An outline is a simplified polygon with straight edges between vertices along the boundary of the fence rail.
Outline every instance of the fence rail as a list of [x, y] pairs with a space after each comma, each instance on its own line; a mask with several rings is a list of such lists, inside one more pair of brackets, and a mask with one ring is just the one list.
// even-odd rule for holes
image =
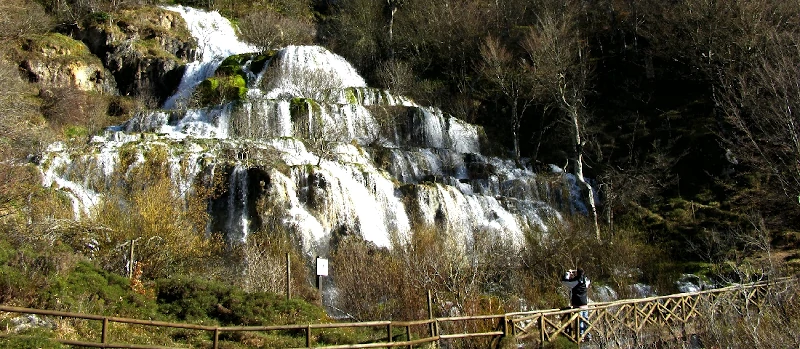
[[[687, 325], [702, 316], [701, 307], [727, 301], [747, 307], [753, 306], [759, 308], [763, 307], [769, 287], [793, 282], [796, 278], [783, 278], [772, 281], [765, 281], [696, 292], [638, 299], [631, 299], [612, 302], [593, 303], [586, 309], [555, 309], [508, 314], [512, 335], [520, 339], [535, 337], [541, 343], [548, 342], [559, 336], [563, 336], [576, 343], [584, 342], [590, 334], [606, 339], [623, 336], [629, 334], [636, 338], [642, 337], [643, 332], [649, 329], [665, 329], [677, 325], [685, 335]], [[581, 311], [588, 311], [589, 317], [584, 319], [581, 315]], [[586, 322], [584, 330], [578, 330], [581, 322]]]
[[[685, 326], [702, 315], [699, 307], [719, 301], [734, 301], [743, 302], [745, 306], [762, 307], [770, 286], [796, 281], [792, 277], [697, 292], [611, 302], [593, 303], [589, 309], [553, 309], [492, 315], [435, 318], [415, 321], [380, 321], [349, 323], [327, 323], [267, 326], [211, 326], [136, 319], [6, 306], [0, 306], [0, 312], [30, 314], [97, 321], [102, 322], [99, 341], [81, 341], [56, 338], [52, 340], [68, 345], [107, 348], [164, 349], [169, 347], [123, 343], [115, 343], [108, 340], [112, 323], [117, 323], [202, 331], [211, 334], [213, 348], [218, 349], [220, 333], [232, 332], [305, 331], [305, 348], [324, 348], [313, 343], [314, 330], [338, 328], [385, 328], [385, 337], [370, 343], [323, 346], [327, 349], [408, 347], [445, 340], [483, 338], [491, 338], [491, 346], [495, 346], [502, 337], [512, 336], [520, 340], [533, 339], [541, 345], [561, 335], [576, 343], [581, 343], [591, 333], [605, 339], [624, 334], [632, 334], [639, 338], [645, 328], [663, 328], [678, 324], [685, 332]], [[404, 341], [394, 341], [395, 329], [403, 329]], [[485, 330], [469, 329], [470, 322], [482, 322], [483, 326], [472, 326]], [[412, 339], [412, 327], [422, 329], [415, 331], [418, 338]], [[582, 310], [589, 310], [589, 317], [580, 316]], [[578, 330], [581, 322], [585, 322], [584, 331]], [[0, 337], [7, 337], [12, 335], [6, 334]]]

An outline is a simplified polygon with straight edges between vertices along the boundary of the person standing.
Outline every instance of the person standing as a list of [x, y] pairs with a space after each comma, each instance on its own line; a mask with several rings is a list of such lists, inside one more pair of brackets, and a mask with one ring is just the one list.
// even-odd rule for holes
[[588, 319], [588, 289], [591, 282], [585, 275], [584, 271], [581, 267], [577, 269], [569, 270], [565, 274], [562, 283], [570, 292], [570, 305], [572, 308], [587, 309], [580, 311], [581, 320], [579, 322], [580, 335], [582, 336], [585, 331], [588, 324], [584, 319]]

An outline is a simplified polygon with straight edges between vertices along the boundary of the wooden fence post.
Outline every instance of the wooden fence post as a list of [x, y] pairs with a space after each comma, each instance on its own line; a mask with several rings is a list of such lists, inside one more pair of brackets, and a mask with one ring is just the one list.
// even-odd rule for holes
[[291, 299], [291, 264], [290, 253], [286, 253], [286, 299], [287, 301]]
[[639, 316], [639, 312], [637, 308], [637, 303], [633, 303], [634, 328], [634, 344], [639, 344], [638, 337], [639, 339], [640, 333]]
[[108, 323], [108, 318], [104, 316], [103, 321], [101, 335], [101, 343], [105, 344], [106, 343], [107, 343]]
[[307, 327], [306, 332], [306, 346], [307, 348], [311, 348], [311, 326], [310, 323]]
[[[428, 314], [430, 320], [434, 320], [433, 309], [432, 291], [428, 289], [427, 294]], [[436, 336], [435, 321], [432, 321], [429, 325], [430, 336], [432, 337]]]
[[[411, 327], [412, 326], [408, 325], [406, 327], [406, 340], [410, 342], [411, 340]], [[411, 349], [413, 349], [413, 345], [410, 344], [408, 348]]]
[[220, 331], [218, 326], [214, 330], [213, 347], [214, 349], [218, 349], [219, 339], [219, 335]]
[[133, 279], [134, 267], [134, 244], [136, 240], [134, 239], [135, 240], [131, 240], [131, 242], [129, 254], [129, 279]]
[[540, 347], [543, 347], [546, 339], [546, 328], [545, 317], [543, 313], [539, 318], [540, 336]]

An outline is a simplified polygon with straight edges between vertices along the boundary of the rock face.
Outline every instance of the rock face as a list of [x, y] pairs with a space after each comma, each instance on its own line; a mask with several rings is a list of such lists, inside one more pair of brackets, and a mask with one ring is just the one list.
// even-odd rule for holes
[[145, 95], [153, 97], [156, 103], [161, 104], [172, 94], [179, 84], [184, 72], [186, 61], [195, 59], [196, 53], [196, 42], [187, 31], [185, 22], [180, 15], [160, 8], [141, 8], [136, 10], [125, 10], [109, 15], [98, 15], [92, 20], [82, 26], [72, 29], [72, 35], [86, 44], [93, 54], [101, 58], [105, 66], [114, 75], [120, 95]]
[[84, 91], [97, 92], [107, 94], [117, 94], [115, 78], [103, 65], [99, 59], [91, 54], [86, 46], [80, 42], [59, 34], [50, 34], [43, 36], [28, 39], [23, 46], [20, 68], [28, 75], [29, 80], [40, 83], [43, 87], [60, 88], [74, 88]]

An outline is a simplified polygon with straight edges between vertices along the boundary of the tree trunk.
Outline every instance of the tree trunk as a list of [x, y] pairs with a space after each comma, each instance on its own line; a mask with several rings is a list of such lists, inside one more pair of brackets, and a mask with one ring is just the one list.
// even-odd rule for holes
[[573, 166], [574, 174], [581, 185], [583, 185], [586, 191], [587, 201], [590, 207], [595, 229], [596, 238], [599, 242], [601, 239], [598, 217], [594, 195], [594, 191], [592, 187], [585, 179], [583, 173], [583, 164], [582, 160], [583, 152], [583, 141], [581, 135], [581, 126], [579, 118], [579, 113], [573, 105], [570, 109], [570, 114], [573, 125], [573, 139], [574, 143]]
[[512, 128], [513, 154], [514, 160], [517, 166], [522, 167], [520, 157], [521, 159], [521, 155], [519, 143], [519, 133], [521, 120], [521, 116], [518, 113], [518, 103], [516, 99], [513, 99], [512, 103]]
[[394, 4], [389, 0], [389, 9], [388, 32], [388, 50], [389, 58], [392, 59], [394, 58], [393, 37], [393, 26], [395, 13], [396, 13], [399, 7]]

